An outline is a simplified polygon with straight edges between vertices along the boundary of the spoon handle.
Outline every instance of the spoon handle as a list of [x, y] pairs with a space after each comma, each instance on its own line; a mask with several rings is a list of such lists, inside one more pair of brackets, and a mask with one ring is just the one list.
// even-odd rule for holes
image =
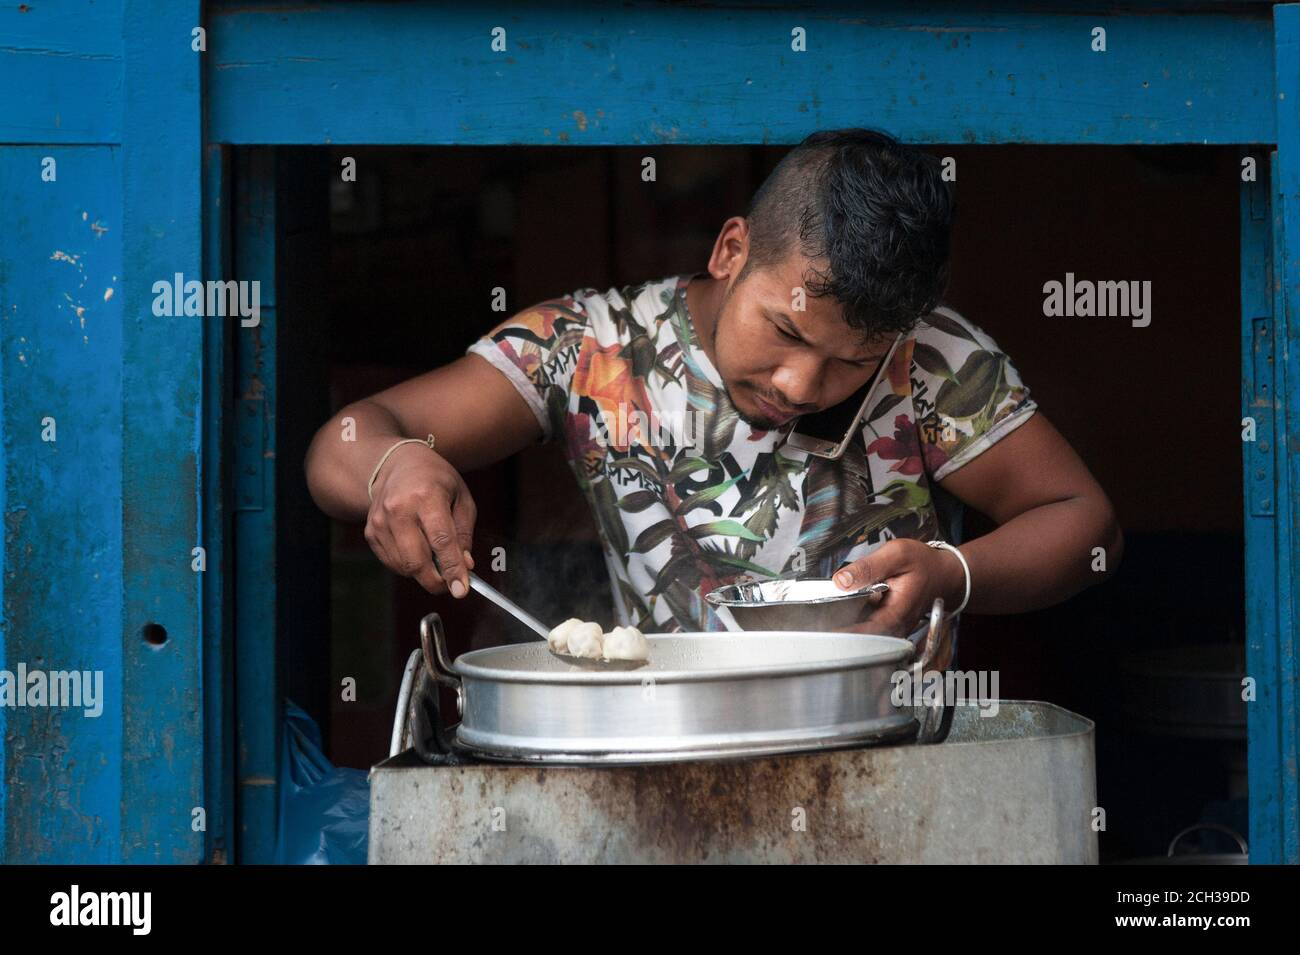
[[497, 605], [545, 639], [549, 636], [550, 629], [487, 583], [471, 570], [469, 576], [471, 588]]

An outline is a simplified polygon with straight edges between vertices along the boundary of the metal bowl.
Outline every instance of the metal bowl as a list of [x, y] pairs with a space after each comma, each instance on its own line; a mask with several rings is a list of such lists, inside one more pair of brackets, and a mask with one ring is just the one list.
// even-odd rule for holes
[[863, 619], [865, 609], [882, 594], [890, 590], [887, 583], [877, 583], [855, 591], [843, 591], [833, 580], [825, 578], [804, 578], [745, 582], [724, 586], [704, 595], [710, 605], [728, 607], [737, 625], [746, 630], [828, 631], [851, 626]]

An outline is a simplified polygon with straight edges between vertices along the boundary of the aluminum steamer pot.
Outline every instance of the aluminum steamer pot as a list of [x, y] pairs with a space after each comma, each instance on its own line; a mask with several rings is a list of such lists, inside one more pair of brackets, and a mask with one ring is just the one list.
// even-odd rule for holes
[[[640, 669], [604, 671], [575, 666], [552, 654], [544, 641], [479, 649], [449, 660], [441, 617], [431, 612], [420, 623], [423, 659], [430, 678], [455, 690], [459, 725], [429, 727], [437, 746], [481, 759], [579, 764], [632, 764], [750, 756], [841, 748], [912, 738], [924, 743], [942, 739], [943, 713], [924, 713], [920, 728], [911, 708], [894, 705], [892, 675], [910, 661], [915, 651], [908, 639], [851, 633], [768, 631], [648, 634], [650, 662]], [[941, 603], [936, 603], [920, 666], [934, 658], [946, 636]]]

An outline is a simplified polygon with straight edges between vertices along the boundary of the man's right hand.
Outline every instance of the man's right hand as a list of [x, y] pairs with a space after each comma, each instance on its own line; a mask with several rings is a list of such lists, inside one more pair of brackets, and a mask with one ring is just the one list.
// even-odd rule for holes
[[453, 466], [437, 452], [413, 443], [399, 446], [385, 462], [375, 482], [364, 531], [365, 539], [383, 564], [400, 575], [411, 577], [432, 594], [449, 592], [457, 598], [468, 594], [468, 570], [475, 566], [470, 552], [477, 508], [463, 479]]
[[[543, 434], [542, 425], [523, 396], [505, 375], [479, 354], [466, 354], [456, 361], [344, 406], [316, 432], [304, 462], [309, 492], [319, 507], [336, 520], [365, 524], [365, 538], [382, 563], [398, 574], [415, 578], [429, 593], [442, 594], [454, 581], [453, 597], [468, 594], [468, 572], [474, 565], [470, 552], [477, 508], [460, 474], [490, 465], [537, 443]], [[403, 435], [437, 435], [436, 452], [418, 441], [397, 446], [382, 465], [368, 497], [366, 489], [376, 463]]]

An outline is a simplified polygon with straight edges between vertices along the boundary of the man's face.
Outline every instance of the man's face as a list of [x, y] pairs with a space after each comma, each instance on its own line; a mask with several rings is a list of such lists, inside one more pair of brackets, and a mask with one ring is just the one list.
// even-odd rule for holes
[[841, 305], [829, 297], [804, 296], [804, 311], [795, 310], [794, 289], [804, 286], [809, 260], [794, 254], [780, 265], [752, 271], [728, 290], [713, 326], [715, 363], [740, 418], [753, 427], [772, 431], [796, 417], [839, 404], [867, 382], [892, 342], [892, 336], [867, 340], [843, 321]]

